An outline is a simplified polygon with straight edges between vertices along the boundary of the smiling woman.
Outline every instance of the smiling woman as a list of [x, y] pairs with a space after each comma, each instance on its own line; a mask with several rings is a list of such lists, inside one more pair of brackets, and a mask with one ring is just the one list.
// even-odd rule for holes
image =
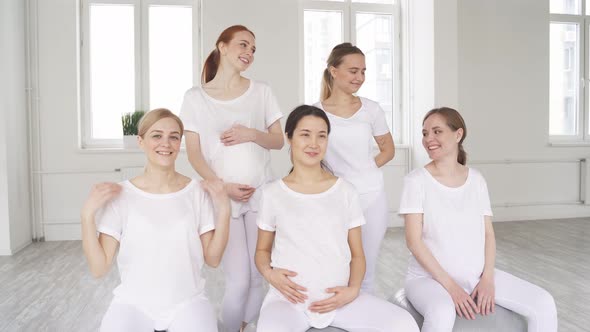
[[203, 263], [214, 267], [219, 264], [228, 239], [229, 218], [230, 212], [229, 199], [221, 181], [204, 181], [198, 184], [193, 180], [175, 171], [175, 164], [184, 130], [181, 120], [168, 109], [156, 109], [146, 114], [139, 123], [139, 144], [148, 159], [143, 174], [122, 183], [101, 183], [94, 186], [82, 209], [82, 235], [84, 251], [92, 274], [96, 277], [101, 277], [109, 271], [118, 248], [119, 252], [117, 261], [122, 283], [114, 290], [115, 297], [102, 321], [101, 331], [115, 331], [194, 330], [202, 328], [207, 331], [217, 331], [216, 317], [213, 308], [204, 294], [205, 282], [200, 273]]
[[189, 89], [186, 93], [180, 115], [186, 126], [186, 146], [190, 163], [200, 176], [206, 179], [223, 179], [231, 200], [232, 218], [228, 248], [223, 262], [226, 281], [222, 312], [222, 319], [226, 329], [230, 331], [238, 331], [257, 316], [263, 297], [262, 279], [254, 267], [253, 259], [257, 234], [255, 221], [258, 208], [259, 188], [271, 179], [270, 160], [270, 149], [280, 150], [284, 144], [279, 120], [282, 116], [276, 99], [267, 84], [246, 78], [241, 74], [253, 64], [256, 45], [254, 33], [242, 25], [235, 25], [227, 28], [218, 37], [214, 49], [205, 62], [202, 75], [202, 86]]

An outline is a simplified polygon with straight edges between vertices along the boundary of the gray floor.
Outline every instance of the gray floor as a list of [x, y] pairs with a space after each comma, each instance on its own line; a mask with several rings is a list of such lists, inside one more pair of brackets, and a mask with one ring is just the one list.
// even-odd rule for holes
[[[89, 274], [83, 255], [80, 241], [34, 243], [12, 257], [0, 257], [0, 331], [96, 331], [112, 297], [111, 291], [119, 282], [116, 269], [102, 280], [94, 280]], [[560, 331], [590, 331], [590, 218], [577, 219], [499, 223], [495, 224], [498, 247], [497, 267], [546, 288], [555, 297], [558, 309]], [[384, 241], [378, 267], [378, 295], [389, 296], [402, 286], [409, 253], [405, 247], [403, 229], [389, 229]], [[208, 280], [207, 289], [210, 298], [218, 309], [223, 291], [223, 278], [220, 270], [207, 269], [205, 272]]]

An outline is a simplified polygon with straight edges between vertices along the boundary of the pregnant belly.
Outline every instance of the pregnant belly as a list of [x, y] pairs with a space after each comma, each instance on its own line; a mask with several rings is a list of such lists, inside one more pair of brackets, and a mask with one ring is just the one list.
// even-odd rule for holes
[[212, 167], [217, 175], [227, 182], [246, 184], [254, 187], [258, 187], [264, 183], [266, 172], [266, 165], [268, 161], [268, 151], [254, 143], [249, 142], [231, 146], [226, 146], [220, 145], [212, 159]]

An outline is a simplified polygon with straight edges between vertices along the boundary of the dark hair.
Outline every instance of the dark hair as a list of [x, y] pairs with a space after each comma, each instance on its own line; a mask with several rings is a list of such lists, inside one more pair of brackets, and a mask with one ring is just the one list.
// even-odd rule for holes
[[321, 101], [329, 98], [332, 92], [333, 82], [333, 78], [329, 70], [330, 67], [337, 67], [343, 62], [343, 58], [347, 55], [354, 54], [359, 54], [364, 56], [364, 53], [357, 47], [348, 42], [346, 42], [338, 45], [333, 48], [327, 60], [327, 65], [323, 73], [321, 88]]
[[[327, 133], [329, 134], [331, 130], [330, 122], [325, 112], [319, 108], [314, 106], [308, 105], [300, 105], [293, 110], [289, 115], [286, 121], [285, 128], [285, 133], [288, 139], [292, 139], [295, 130], [298, 124], [303, 118], [308, 116], [312, 116], [320, 118], [326, 122], [327, 128]], [[321, 163], [322, 168], [332, 173], [333, 173], [329, 166], [322, 160]], [[289, 173], [293, 171], [292, 167]]]
[[230, 42], [233, 38], [235, 33], [242, 31], [247, 31], [255, 37], [254, 33], [243, 25], [234, 25], [225, 29], [219, 36], [215, 44], [215, 48], [209, 55], [205, 61], [202, 72], [201, 80], [202, 84], [206, 83], [210, 81], [214, 78], [217, 73], [218, 68], [220, 63], [220, 57], [219, 44], [222, 43], [226, 44]]
[[464, 119], [459, 112], [454, 109], [447, 107], [442, 107], [433, 109], [426, 114], [424, 118], [423, 125], [427, 118], [434, 114], [438, 114], [445, 118], [446, 123], [449, 128], [454, 132], [459, 129], [463, 129], [463, 134], [461, 139], [458, 144], [459, 150], [457, 161], [461, 164], [466, 166], [467, 156], [462, 144], [465, 139], [467, 135], [467, 131]]

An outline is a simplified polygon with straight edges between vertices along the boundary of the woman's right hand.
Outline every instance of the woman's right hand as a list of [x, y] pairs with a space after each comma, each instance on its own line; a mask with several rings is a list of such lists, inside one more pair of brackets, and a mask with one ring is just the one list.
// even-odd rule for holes
[[122, 187], [118, 183], [104, 182], [103, 183], [95, 184], [92, 188], [89, 195], [84, 204], [82, 210], [82, 215], [90, 217], [90, 216], [94, 216], [97, 210], [104, 206], [108, 202], [118, 195], [121, 191]]
[[230, 183], [225, 183], [225, 188], [230, 198], [235, 201], [243, 202], [247, 202], [253, 194], [255, 192], [256, 188], [244, 184]]
[[475, 313], [480, 313], [479, 309], [469, 294], [455, 282], [453, 281], [447, 290], [451, 296], [454, 303], [457, 314], [461, 317], [467, 319], [471, 320], [475, 319]]
[[267, 278], [267, 281], [276, 289], [280, 291], [287, 300], [294, 304], [298, 303], [304, 303], [307, 298], [307, 295], [303, 294], [308, 289], [291, 281], [289, 277], [293, 277], [297, 275], [297, 273], [289, 270], [278, 268], [274, 268], [269, 271]]
[[218, 180], [202, 180], [201, 183], [202, 188], [210, 195], [213, 205], [216, 210], [225, 209], [230, 209], [230, 201], [226, 190], [225, 185], [222, 180], [216, 179]]

